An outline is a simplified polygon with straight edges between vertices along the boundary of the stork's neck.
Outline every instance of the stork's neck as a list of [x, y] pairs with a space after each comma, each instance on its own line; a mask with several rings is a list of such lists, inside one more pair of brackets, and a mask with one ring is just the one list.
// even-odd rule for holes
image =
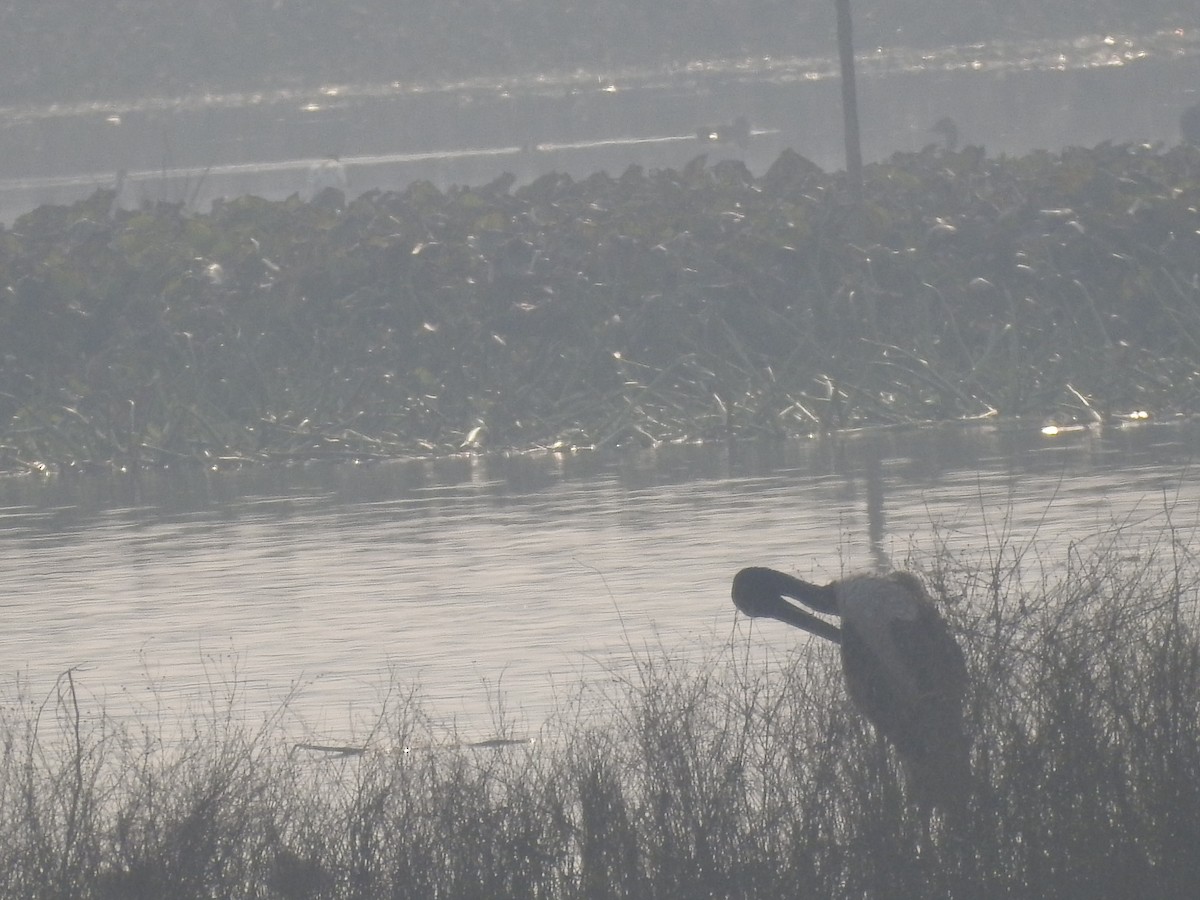
[[779, 590], [782, 595], [795, 599], [812, 609], [822, 613], [835, 615], [839, 614], [837, 584], [821, 585], [813, 584], [783, 573], [778, 573], [780, 580]]

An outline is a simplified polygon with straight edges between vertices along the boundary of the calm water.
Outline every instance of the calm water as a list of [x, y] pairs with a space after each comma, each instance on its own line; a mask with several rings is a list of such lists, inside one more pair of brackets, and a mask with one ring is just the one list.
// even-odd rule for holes
[[[682, 447], [626, 456], [523, 457], [156, 476], [137, 485], [106, 479], [0, 481], [1, 696], [46, 696], [58, 675], [71, 666], [92, 710], [181, 718], [238, 685], [237, 709], [261, 718], [295, 687], [284, 724], [294, 736], [345, 739], [376, 710], [389, 678], [421, 686], [431, 712], [470, 739], [496, 733], [489, 700], [499, 688], [519, 729], [537, 730], [560, 697], [584, 679], [599, 679], [647, 646], [699, 659], [735, 633], [728, 585], [737, 567], [761, 562], [820, 580], [872, 565], [868, 497], [882, 510], [882, 544], [899, 563], [911, 548], [929, 552], [941, 541], [961, 551], [984, 553], [1005, 532], [1011, 542], [1032, 542], [1030, 560], [1052, 569], [1073, 543], [1120, 525], [1149, 538], [1168, 521], [1193, 536], [1200, 525], [1200, 482], [1193, 471], [1198, 425], [1155, 425], [1044, 438], [1034, 430], [1006, 432], [951, 427], [737, 448]], [[789, 647], [797, 635], [765, 625], [754, 636]]]
[[[117, 171], [126, 172], [120, 202], [128, 208], [163, 199], [206, 210], [213, 199], [251, 193], [278, 199], [305, 190], [312, 161], [337, 153], [346, 165], [350, 196], [374, 189], [398, 189], [423, 178], [438, 184], [484, 184], [509, 171], [525, 182], [552, 170], [583, 177], [602, 169], [616, 175], [630, 165], [678, 167], [705, 151], [712, 161], [734, 155], [759, 174], [788, 146], [830, 171], [842, 168], [844, 157], [836, 58], [698, 60], [670, 68], [544, 73], [460, 83], [323, 85], [302, 90], [113, 99], [107, 102], [29, 107], [0, 106], [0, 221], [8, 222], [41, 203], [67, 203], [114, 184]], [[993, 156], [1110, 142], [1179, 142], [1179, 114], [1200, 98], [1200, 33], [1186, 21], [1177, 30], [1144, 35], [1085, 35], [1073, 40], [995, 42], [917, 50], [901, 47], [859, 48], [859, 97], [864, 157], [874, 161], [935, 142], [930, 125], [947, 114], [957, 120], [963, 142], [985, 146]], [[741, 114], [756, 130], [746, 147], [700, 145], [696, 128], [730, 122]]]

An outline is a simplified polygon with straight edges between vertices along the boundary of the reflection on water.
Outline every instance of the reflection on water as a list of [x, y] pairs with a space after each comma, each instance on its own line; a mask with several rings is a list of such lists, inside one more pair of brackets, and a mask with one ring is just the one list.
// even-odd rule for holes
[[[928, 553], [943, 542], [958, 551], [985, 554], [1001, 540], [1031, 544], [1038, 565], [1052, 568], [1072, 544], [1118, 525], [1149, 535], [1169, 520], [1186, 533], [1200, 527], [1200, 487], [1190, 471], [1198, 427], [1171, 424], [1047, 439], [1033, 434], [951, 426], [734, 448], [678, 447], [643, 454], [486, 458], [146, 477], [136, 488], [118, 479], [10, 480], [0, 484], [0, 548], [4, 625], [0, 640], [7, 696], [20, 678], [33, 694], [45, 694], [60, 671], [78, 666], [76, 681], [118, 714], [136, 709], [170, 717], [236, 679], [247, 712], [260, 717], [296, 686], [287, 724], [295, 735], [345, 736], [356, 717], [376, 711], [390, 670], [403, 684], [420, 684], [434, 714], [475, 738], [494, 733], [488, 697], [502, 691], [509, 714], [533, 730], [581, 678], [600, 678], [642, 648], [662, 646], [697, 659], [735, 632], [728, 588], [732, 573], [747, 563], [771, 565], [819, 580], [873, 565], [868, 499], [882, 512], [882, 548], [900, 564], [911, 546]], [[797, 638], [780, 629], [772, 637], [785, 646]]]
[[[445, 83], [354, 84], [26, 107], [0, 107], [0, 222], [41, 204], [71, 202], [120, 180], [124, 207], [163, 200], [206, 210], [213, 199], [251, 194], [280, 199], [304, 190], [308, 165], [333, 153], [346, 162], [351, 196], [375, 189], [398, 190], [419, 179], [441, 186], [488, 183], [506, 171], [526, 182], [553, 170], [581, 178], [601, 169], [615, 175], [633, 163], [651, 168], [680, 167], [702, 152], [737, 156], [759, 174], [788, 146], [827, 169], [841, 168], [843, 156], [837, 59], [831, 56], [700, 60], [665, 67], [543, 73]], [[1146, 35], [1086, 35], [1073, 40], [1003, 41], [935, 48], [859, 48], [861, 131], [868, 161], [931, 144], [930, 125], [947, 114], [959, 123], [964, 143], [985, 146], [994, 156], [1112, 141], [1178, 141], [1179, 114], [1192, 103], [1200, 62], [1200, 33], [1190, 27]], [[702, 123], [730, 121], [745, 116], [755, 131], [744, 148], [703, 146], [694, 136]]]
[[[103, 115], [108, 119], [134, 113], [192, 112], [277, 106], [309, 111], [344, 108], [358, 102], [407, 96], [446, 95], [475, 98], [521, 94], [554, 98], [577, 91], [596, 90], [610, 94], [630, 89], [709, 89], [713, 79], [753, 83], [831, 80], [838, 77], [839, 63], [831, 57], [765, 57], [698, 60], [668, 66], [626, 67], [596, 71], [581, 68], [566, 72], [536, 73], [436, 82], [402, 82], [328, 85], [306, 88], [278, 88], [241, 92], [210, 92], [177, 97], [150, 97], [32, 106], [0, 107], [0, 113], [8, 122]], [[1070, 70], [1121, 67], [1149, 58], [1193, 57], [1200, 54], [1200, 37], [1194, 29], [1182, 28], [1146, 34], [1086, 34], [1074, 39], [1053, 38], [1018, 41], [995, 41], [931, 48], [887, 47], [860, 49], [862, 74], [885, 76], [916, 72]]]

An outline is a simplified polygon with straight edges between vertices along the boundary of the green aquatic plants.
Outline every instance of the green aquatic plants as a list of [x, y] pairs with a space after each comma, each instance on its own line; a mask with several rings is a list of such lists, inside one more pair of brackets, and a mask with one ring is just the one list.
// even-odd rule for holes
[[864, 222], [851, 229], [841, 180], [787, 152], [759, 179], [737, 164], [694, 162], [683, 169], [571, 178], [551, 174], [514, 190], [510, 180], [444, 191], [420, 182], [401, 192], [363, 194], [340, 212], [301, 202], [237, 198], [200, 215], [166, 203], [131, 212], [115, 208], [109, 191], [69, 208], [45, 207], [0, 234], [0, 467], [203, 465], [313, 458], [363, 458], [485, 449], [647, 444], [994, 415], [1097, 418], [1138, 409], [1163, 414], [1194, 411], [1197, 395], [1200, 150], [1105, 146], [1015, 159], [985, 157], [978, 149], [906, 154], [867, 168]]
[[973, 677], [967, 712], [976, 782], [965, 828], [934, 827], [926, 841], [893, 752], [876, 738], [845, 697], [834, 647], [806, 644], [780, 656], [735, 628], [700, 660], [664, 648], [639, 650], [608, 678], [583, 682], [534, 739], [465, 744], [436, 725], [415, 691], [396, 683], [367, 730], [322, 753], [285, 735], [286, 704], [260, 725], [244, 720], [235, 688], [168, 731], [162, 717], [110, 719], [77, 672], [66, 673], [45, 697], [9, 688], [0, 711], [0, 892], [10, 898], [176, 896], [593, 898], [944, 896], [1058, 898], [1194, 897], [1200, 887], [1200, 867], [1191, 851], [1200, 839], [1200, 575], [1188, 533], [1146, 543], [1118, 529], [1072, 546], [1061, 568], [1035, 579], [1037, 548], [1004, 546], [970, 557], [941, 554], [910, 558], [959, 633]]

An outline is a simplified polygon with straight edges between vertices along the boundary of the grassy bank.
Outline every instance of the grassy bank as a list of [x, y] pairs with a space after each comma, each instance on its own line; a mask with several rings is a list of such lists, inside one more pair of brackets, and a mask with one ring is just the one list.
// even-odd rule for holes
[[6, 697], [0, 722], [0, 893], [9, 898], [167, 897], [660, 898], [862, 897], [1194, 898], [1200, 887], [1200, 628], [1197, 618], [1200, 570], [1182, 535], [1145, 547], [1117, 532], [1072, 551], [1060, 577], [1032, 589], [1018, 585], [1017, 572], [1031, 565], [1030, 551], [1009, 548], [981, 558], [916, 560], [964, 645], [972, 676], [968, 713], [977, 783], [967, 826], [956, 832], [936, 825], [921, 850], [921, 821], [907, 804], [896, 761], [847, 704], [831, 647], [799, 648], [785, 661], [770, 661], [743, 629], [710, 659], [691, 664], [643, 653], [628, 676], [579, 690], [534, 743], [465, 747], [427, 728], [420, 705], [400, 684], [370, 733], [349, 737], [364, 753], [337, 757], [300, 749], [220, 708], [197, 717], [190, 737], [168, 748], [153, 721], [117, 724], [82, 700], [82, 685], [67, 675], [49, 698]]
[[475, 449], [644, 444], [999, 414], [1094, 420], [1138, 410], [1194, 413], [1200, 396], [1200, 148], [1103, 147], [991, 160], [975, 149], [902, 155], [867, 169], [866, 209], [860, 221], [848, 213], [842, 181], [788, 151], [758, 179], [734, 162], [573, 180], [552, 174], [512, 191], [509, 181], [443, 192], [421, 182], [400, 193], [367, 193], [338, 210], [298, 201], [233, 200], [201, 215], [167, 204], [134, 212], [112, 209], [104, 191], [72, 207], [42, 207], [0, 234], [0, 468], [95, 464], [130, 466], [322, 457], [364, 458]]

